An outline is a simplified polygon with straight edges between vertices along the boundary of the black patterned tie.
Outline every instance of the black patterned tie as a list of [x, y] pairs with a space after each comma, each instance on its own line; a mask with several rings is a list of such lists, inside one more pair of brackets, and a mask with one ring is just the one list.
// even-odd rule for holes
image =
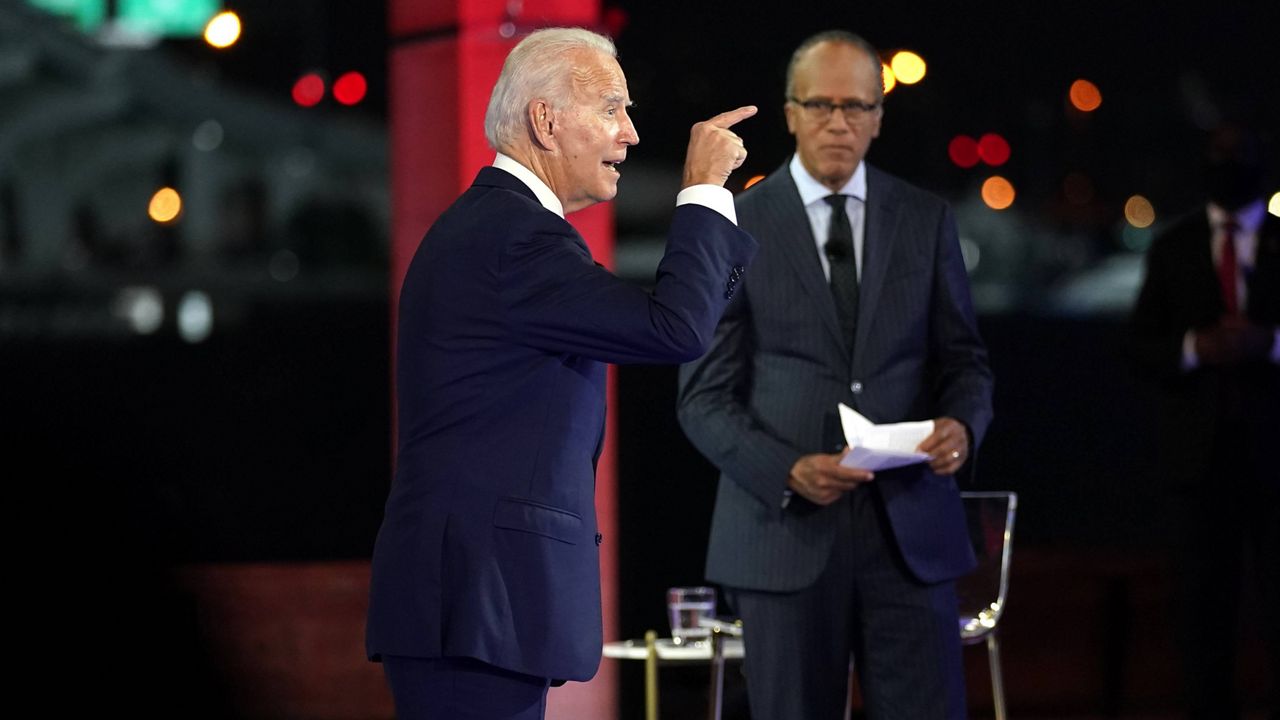
[[845, 342], [846, 349], [852, 357], [857, 320], [859, 287], [851, 226], [845, 209], [846, 195], [832, 194], [823, 199], [833, 208], [829, 236], [824, 249], [830, 265], [830, 283], [838, 318]]

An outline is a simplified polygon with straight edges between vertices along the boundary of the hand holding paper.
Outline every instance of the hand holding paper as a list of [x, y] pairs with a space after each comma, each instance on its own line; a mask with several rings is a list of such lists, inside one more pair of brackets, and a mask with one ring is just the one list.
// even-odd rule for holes
[[917, 451], [917, 447], [934, 431], [934, 421], [930, 420], [877, 425], [841, 402], [839, 409], [842, 427], [849, 450], [841, 461], [841, 465], [871, 470], [888, 469], [930, 460], [930, 454]]

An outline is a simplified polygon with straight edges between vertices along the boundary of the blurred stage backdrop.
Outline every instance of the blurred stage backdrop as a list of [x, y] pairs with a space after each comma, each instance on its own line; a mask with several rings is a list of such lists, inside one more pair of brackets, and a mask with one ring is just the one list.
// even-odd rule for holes
[[[445, 18], [421, 34], [396, 34], [384, 3], [296, 0], [0, 0], [0, 475], [10, 493], [11, 588], [20, 688], [48, 708], [116, 706], [135, 717], [391, 718], [379, 667], [363, 661], [362, 629], [369, 556], [389, 483], [392, 443], [390, 368], [393, 255], [389, 59], [399, 47], [452, 41], [475, 15], [498, 18], [492, 29], [506, 38], [542, 25], [568, 2], [429, 1], [421, 13]], [[729, 183], [734, 191], [785, 162], [792, 147], [781, 113], [783, 69], [793, 46], [815, 31], [841, 25], [871, 39], [897, 74], [870, 161], [946, 197], [953, 205], [996, 380], [996, 418], [981, 454], [979, 488], [1018, 490], [1021, 499], [1004, 636], [1006, 685], [1012, 712], [1027, 717], [1171, 716], [1177, 695], [1160, 478], [1154, 474], [1151, 395], [1124, 359], [1125, 319], [1141, 278], [1142, 253], [1160, 229], [1199, 206], [1202, 132], [1222, 116], [1246, 116], [1272, 132], [1279, 126], [1275, 4], [1227, 1], [1184, 10], [1152, 2], [905, 4], [794, 0], [770, 4], [610, 0], [590, 5], [595, 27], [615, 36], [643, 142], [628, 154], [615, 215], [614, 270], [640, 285], [653, 281], [691, 123], [749, 102], [762, 113], [741, 126], [751, 157]], [[612, 640], [666, 627], [664, 588], [700, 582], [716, 474], [682, 436], [674, 417], [675, 368], [619, 367], [615, 394], [617, 609]], [[664, 717], [701, 717], [706, 671], [664, 669]], [[1241, 686], [1247, 707], [1262, 707], [1261, 651], [1245, 616]], [[640, 718], [639, 665], [604, 661], [618, 685], [617, 718]], [[974, 716], [990, 715], [990, 687], [981, 650], [966, 650]], [[740, 679], [730, 673], [728, 710], [743, 716]]]

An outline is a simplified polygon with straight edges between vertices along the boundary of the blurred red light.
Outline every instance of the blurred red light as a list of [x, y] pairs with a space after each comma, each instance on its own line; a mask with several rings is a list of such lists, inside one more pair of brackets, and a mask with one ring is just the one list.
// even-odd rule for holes
[[351, 71], [340, 76], [335, 82], [333, 88], [334, 98], [340, 103], [348, 106], [357, 104], [365, 97], [367, 90], [367, 83], [365, 77], [357, 71]]
[[292, 98], [299, 106], [308, 107], [316, 105], [323, 99], [325, 88], [324, 80], [318, 74], [308, 73], [299, 78], [292, 87]]
[[982, 161], [993, 167], [1002, 165], [1009, 160], [1011, 152], [1008, 142], [1001, 136], [995, 133], [987, 133], [980, 138], [977, 145], [977, 152]]
[[957, 135], [951, 141], [948, 148], [949, 156], [953, 163], [962, 168], [972, 168], [979, 162], [979, 152], [978, 143], [972, 138], [966, 135]]

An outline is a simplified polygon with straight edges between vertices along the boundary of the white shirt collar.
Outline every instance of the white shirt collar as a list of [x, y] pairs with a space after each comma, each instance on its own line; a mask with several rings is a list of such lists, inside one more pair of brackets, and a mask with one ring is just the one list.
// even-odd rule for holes
[[1262, 224], [1266, 210], [1265, 204], [1262, 199], [1258, 199], [1233, 213], [1212, 202], [1208, 204], [1207, 209], [1210, 225], [1215, 231], [1231, 218], [1236, 222], [1243, 233], [1250, 234], [1256, 233]]
[[[805, 206], [820, 201], [827, 196], [833, 194], [831, 190], [812, 177], [803, 166], [797, 153], [793, 154], [789, 167], [790, 172]], [[850, 195], [865, 202], [867, 185], [865, 161], [860, 161], [851, 178], [837, 193], [841, 194]]]
[[511, 174], [526, 185], [535, 195], [543, 207], [563, 218], [565, 217], [562, 204], [547, 185], [535, 174], [529, 169], [514, 159], [499, 152], [492, 163], [493, 167], [503, 170]]

